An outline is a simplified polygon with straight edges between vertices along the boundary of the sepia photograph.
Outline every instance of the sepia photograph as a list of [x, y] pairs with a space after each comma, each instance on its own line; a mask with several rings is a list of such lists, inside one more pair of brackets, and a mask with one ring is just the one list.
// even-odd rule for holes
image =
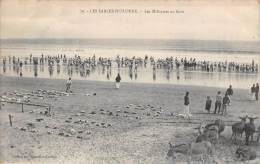
[[260, 0], [220, 0], [216, 1], [206, 0], [0, 0], [0, 164], [18, 163], [47, 164], [155, 164], [245, 164], [260, 164], [260, 105], [259, 96], [260, 70]]

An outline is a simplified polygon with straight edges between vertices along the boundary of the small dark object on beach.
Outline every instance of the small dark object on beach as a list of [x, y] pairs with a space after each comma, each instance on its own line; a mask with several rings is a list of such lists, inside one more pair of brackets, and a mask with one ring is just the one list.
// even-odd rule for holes
[[114, 114], [111, 112], [109, 112], [109, 115], [112, 116]]
[[104, 109], [100, 109], [100, 111], [104, 111]]
[[26, 131], [26, 128], [22, 127], [23, 128], [19, 128], [21, 129], [19, 130]]
[[84, 137], [80, 136], [77, 136], [77, 138], [82, 139]]
[[63, 136], [65, 135], [63, 134], [65, 133], [61, 132], [59, 133], [58, 134], [58, 135]]
[[93, 111], [89, 114], [97, 114], [95, 113], [97, 112]]
[[48, 113], [50, 112], [46, 111], [45, 110], [44, 115], [48, 115]]
[[40, 122], [44, 120], [43, 118], [39, 118], [35, 120], [38, 122]]
[[14, 148], [16, 146], [11, 145], [10, 148]]
[[93, 96], [96, 96], [98, 94], [94, 93]]
[[71, 121], [69, 120], [65, 120], [66, 123], [71, 123]]
[[26, 125], [32, 128], [35, 128], [35, 125], [32, 123], [27, 123]]
[[105, 123], [101, 123], [101, 125], [105, 125]]

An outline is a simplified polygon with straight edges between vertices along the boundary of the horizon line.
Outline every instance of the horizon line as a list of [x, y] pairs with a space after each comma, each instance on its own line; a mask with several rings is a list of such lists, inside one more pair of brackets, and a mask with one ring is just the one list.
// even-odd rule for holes
[[210, 39], [207, 40], [203, 39], [179, 39], [161, 38], [80, 38], [74, 37], [76, 38], [0, 38], [1, 42], [3, 40], [41, 40], [39, 39], [44, 40], [168, 40], [185, 41], [215, 41], [232, 42], [260, 42], [260, 40], [228, 40]]

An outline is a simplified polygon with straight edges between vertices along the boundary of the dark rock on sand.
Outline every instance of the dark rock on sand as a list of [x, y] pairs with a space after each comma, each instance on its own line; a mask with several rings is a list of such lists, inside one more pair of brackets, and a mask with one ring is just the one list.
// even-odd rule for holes
[[43, 118], [39, 118], [35, 120], [38, 122], [40, 122], [44, 120]]

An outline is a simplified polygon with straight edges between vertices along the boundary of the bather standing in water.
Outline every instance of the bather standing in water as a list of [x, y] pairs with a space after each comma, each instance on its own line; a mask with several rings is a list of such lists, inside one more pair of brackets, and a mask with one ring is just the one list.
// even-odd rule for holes
[[119, 89], [120, 87], [120, 85], [121, 77], [119, 73], [118, 74], [115, 80], [116, 82], [116, 89]]
[[66, 83], [66, 91], [67, 93], [72, 91], [70, 90], [72, 82], [71, 78], [70, 76]]

